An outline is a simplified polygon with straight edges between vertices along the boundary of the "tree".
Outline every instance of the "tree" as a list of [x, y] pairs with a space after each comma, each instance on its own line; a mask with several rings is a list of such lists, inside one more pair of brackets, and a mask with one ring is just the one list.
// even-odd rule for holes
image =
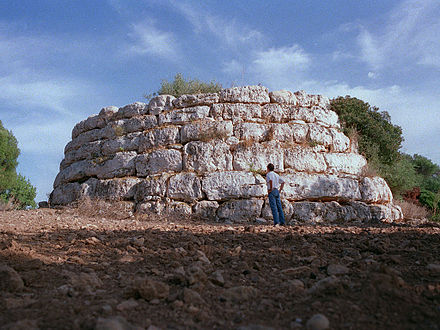
[[156, 92], [145, 96], [148, 100], [149, 99], [154, 96], [159, 95], [172, 95], [176, 97], [186, 94], [211, 93], [219, 92], [222, 88], [221, 84], [214, 81], [208, 82], [210, 83], [203, 82], [197, 79], [185, 79], [181, 73], [177, 73], [174, 78], [172, 82], [166, 80], [162, 80], [160, 89]]
[[16, 170], [18, 163], [17, 159], [19, 155], [20, 151], [17, 145], [17, 141], [12, 132], [5, 129], [0, 120], [0, 199], [4, 202], [10, 202], [17, 208], [23, 209], [27, 207], [35, 207], [36, 188], [31, 185], [30, 181], [20, 174], [17, 175]]

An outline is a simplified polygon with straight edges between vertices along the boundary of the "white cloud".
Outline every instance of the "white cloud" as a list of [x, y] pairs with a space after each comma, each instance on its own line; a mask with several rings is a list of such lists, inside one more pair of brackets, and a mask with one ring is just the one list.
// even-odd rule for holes
[[164, 58], [174, 60], [178, 57], [177, 43], [172, 33], [159, 30], [155, 25], [153, 21], [148, 22], [138, 23], [132, 25], [132, 32], [128, 35], [134, 40], [134, 44], [129, 48], [129, 53], [141, 55], [150, 55]]
[[195, 32], [200, 34], [205, 33], [209, 33], [217, 37], [220, 42], [232, 48], [247, 45], [255, 46], [260, 45], [265, 36], [259, 31], [238, 23], [235, 19], [229, 18], [225, 18], [211, 14], [203, 10], [199, 7], [192, 6], [185, 2], [170, 0], [170, 3], [173, 9], [177, 9], [193, 26]]
[[303, 77], [305, 72], [310, 66], [312, 62], [311, 56], [304, 51], [299, 45], [294, 45], [290, 47], [271, 48], [267, 50], [256, 52], [252, 63], [253, 73], [257, 78], [262, 80], [262, 83], [283, 88], [292, 83], [292, 81], [298, 81], [298, 77]]
[[373, 32], [362, 26], [357, 39], [360, 50], [361, 59], [367, 63], [373, 68], [377, 69], [388, 66], [399, 65], [403, 63], [415, 63], [432, 67], [440, 68], [440, 22], [438, 18], [440, 15], [440, 2], [433, 0], [409, 0], [404, 2], [393, 11], [387, 18], [388, 24], [379, 32]]

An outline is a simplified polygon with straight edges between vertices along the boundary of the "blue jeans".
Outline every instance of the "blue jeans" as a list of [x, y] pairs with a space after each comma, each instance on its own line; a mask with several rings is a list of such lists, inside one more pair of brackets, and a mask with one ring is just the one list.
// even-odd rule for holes
[[280, 224], [284, 225], [285, 223], [284, 213], [283, 213], [281, 201], [279, 192], [277, 189], [273, 189], [268, 195], [269, 199], [269, 203], [272, 211], [273, 216], [274, 224]]

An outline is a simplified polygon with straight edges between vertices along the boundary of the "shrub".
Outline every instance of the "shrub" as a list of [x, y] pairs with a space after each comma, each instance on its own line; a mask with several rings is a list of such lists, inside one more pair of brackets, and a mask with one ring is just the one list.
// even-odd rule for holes
[[425, 219], [429, 216], [429, 212], [425, 207], [403, 200], [395, 200], [394, 203], [401, 207], [403, 214], [405, 219]]
[[174, 80], [170, 82], [166, 80], [162, 80], [160, 89], [156, 92], [151, 94], [145, 95], [148, 100], [157, 95], [173, 95], [174, 97], [178, 97], [187, 94], [212, 93], [218, 92], [222, 89], [222, 85], [219, 83], [214, 81], [208, 82], [203, 82], [197, 79], [185, 79], [181, 73], [177, 73], [174, 78]]

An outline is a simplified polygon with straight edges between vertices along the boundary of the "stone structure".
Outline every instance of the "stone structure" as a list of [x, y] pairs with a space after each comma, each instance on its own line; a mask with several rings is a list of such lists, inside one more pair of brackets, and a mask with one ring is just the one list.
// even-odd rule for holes
[[271, 214], [266, 195], [265, 179], [260, 173], [270, 161], [286, 181], [285, 189], [282, 195], [287, 221], [318, 221], [385, 220], [392, 221], [402, 217], [401, 209], [393, 205], [391, 192], [383, 178], [363, 176], [366, 160], [358, 152], [355, 143], [342, 133], [337, 114], [330, 110], [329, 100], [321, 95], [309, 95], [304, 92], [270, 91], [260, 85], [225, 89], [218, 93], [181, 96], [177, 98], [165, 95], [155, 97], [147, 104], [137, 102], [120, 108], [108, 107], [76, 125], [72, 132], [72, 141], [65, 146], [65, 155], [50, 198], [50, 205], [67, 205], [86, 197], [124, 202], [136, 212], [152, 212], [158, 214], [194, 214], [211, 219], [237, 221], [253, 220], [262, 217], [270, 220]]

